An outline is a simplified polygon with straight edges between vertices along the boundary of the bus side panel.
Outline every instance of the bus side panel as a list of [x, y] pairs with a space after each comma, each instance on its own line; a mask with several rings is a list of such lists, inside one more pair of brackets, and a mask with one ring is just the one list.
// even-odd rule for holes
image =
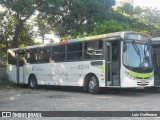
[[66, 62], [66, 67], [65, 65], [66, 71], [66, 84], [70, 86], [83, 86], [83, 81], [84, 75], [83, 74], [83, 70], [88, 68], [88, 65], [85, 65], [83, 61], [80, 61], [76, 62]]
[[23, 69], [23, 67], [19, 67], [19, 82], [20, 84], [24, 84]]
[[[75, 62], [57, 63], [38, 64], [32, 64], [24, 65], [24, 80], [26, 84], [28, 84], [28, 80], [30, 75], [33, 74], [35, 74], [37, 78], [37, 81], [39, 85], [60, 85], [65, 86], [63, 85], [74, 86], [83, 86], [84, 78], [87, 74], [91, 73], [95, 74], [98, 78], [100, 87], [105, 87], [105, 70], [104, 65], [105, 67], [105, 61], [103, 60], [100, 60], [96, 61], [85, 61]], [[95, 64], [97, 61], [97, 63], [101, 61], [104, 64], [102, 65]], [[96, 62], [92, 65], [91, 66], [91, 62]]]
[[32, 67], [33, 66], [28, 64], [23, 66], [24, 70], [24, 83], [27, 84], [28, 84], [29, 75], [31, 74]]
[[17, 72], [16, 65], [7, 65], [7, 67], [6, 71], [9, 77], [9, 79], [15, 83], [17, 83], [17, 77], [16, 70]]
[[56, 80], [56, 82], [52, 79], [51, 79], [52, 77], [50, 73], [50, 70], [51, 66], [48, 62], [47, 64], [39, 64], [25, 65], [24, 68], [24, 75], [25, 83], [28, 84], [28, 80], [30, 75], [33, 74], [36, 76], [38, 84], [41, 85], [55, 85], [59, 84]]
[[50, 66], [50, 77], [52, 81], [53, 81], [55, 85], [66, 85], [65, 79], [66, 81], [65, 70], [65, 63], [51, 63]]

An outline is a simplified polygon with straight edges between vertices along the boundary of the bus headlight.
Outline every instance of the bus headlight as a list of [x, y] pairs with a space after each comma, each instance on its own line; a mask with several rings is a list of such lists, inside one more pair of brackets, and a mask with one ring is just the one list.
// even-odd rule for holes
[[132, 78], [132, 77], [129, 73], [128, 71], [124, 71], [125, 75], [130, 78]]

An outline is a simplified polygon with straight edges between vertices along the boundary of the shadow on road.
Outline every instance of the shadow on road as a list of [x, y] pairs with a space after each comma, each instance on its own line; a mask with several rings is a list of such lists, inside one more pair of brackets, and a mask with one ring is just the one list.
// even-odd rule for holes
[[[117, 95], [124, 96], [134, 96], [134, 95], [138, 96], [147, 95], [156, 94], [160, 94], [160, 88], [151, 88], [139, 89], [131, 88], [133, 89], [129, 88], [131, 89], [124, 88], [126, 89], [118, 88], [101, 88], [101, 90], [99, 94], [97, 95], [114, 95], [119, 96]], [[48, 89], [50, 91], [58, 91], [71, 92], [84, 93], [88, 94], [90, 93], [84, 92], [82, 87], [64, 86], [53, 86], [49, 85], [51, 86], [40, 86], [39, 85], [38, 90], [45, 90], [47, 93]], [[28, 86], [26, 85], [19, 85], [19, 88], [28, 88]]]

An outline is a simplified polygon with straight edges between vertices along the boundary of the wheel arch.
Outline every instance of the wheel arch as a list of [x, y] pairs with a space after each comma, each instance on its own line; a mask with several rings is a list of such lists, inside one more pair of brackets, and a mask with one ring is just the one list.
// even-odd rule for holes
[[[35, 74], [33, 73], [31, 73], [28, 78], [28, 85], [29, 83], [30, 79], [33, 75], [34, 76], [36, 77], [37, 80], [37, 78]], [[38, 84], [38, 81], [37, 82]]]
[[88, 84], [90, 79], [88, 79], [92, 76], [94, 76], [98, 79], [96, 79], [99, 87], [99, 80], [97, 76], [93, 73], [89, 73], [85, 75], [87, 76], [84, 77], [83, 87], [83, 90], [86, 91], [88, 90]]

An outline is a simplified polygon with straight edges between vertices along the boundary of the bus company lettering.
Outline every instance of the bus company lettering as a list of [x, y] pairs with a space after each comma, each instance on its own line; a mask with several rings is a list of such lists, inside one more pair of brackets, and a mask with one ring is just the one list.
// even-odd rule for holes
[[83, 65], [78, 65], [78, 69], [89, 69], [89, 65], [87, 64]]
[[33, 71], [44, 71], [44, 69], [40, 67], [34, 67], [33, 65], [32, 70]]

